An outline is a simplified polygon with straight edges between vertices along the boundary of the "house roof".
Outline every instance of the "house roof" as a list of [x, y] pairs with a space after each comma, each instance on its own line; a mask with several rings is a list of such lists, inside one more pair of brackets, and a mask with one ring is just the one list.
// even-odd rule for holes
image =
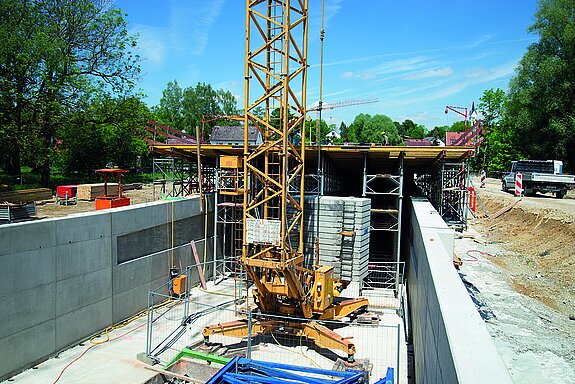
[[405, 139], [403, 140], [406, 146], [432, 146], [432, 142], [426, 139]]
[[472, 138], [470, 135], [467, 139], [467, 137], [461, 137], [465, 135], [466, 135], [467, 132], [446, 132], [446, 145], [449, 146], [455, 145], [460, 146], [464, 146], [473, 145], [470, 143], [469, 142]]
[[[218, 141], [229, 142], [243, 142], [244, 138], [244, 126], [215, 126], [212, 130], [210, 137], [210, 142]], [[255, 142], [258, 140], [258, 136], [259, 132], [256, 127], [250, 126], [248, 129], [248, 142]]]

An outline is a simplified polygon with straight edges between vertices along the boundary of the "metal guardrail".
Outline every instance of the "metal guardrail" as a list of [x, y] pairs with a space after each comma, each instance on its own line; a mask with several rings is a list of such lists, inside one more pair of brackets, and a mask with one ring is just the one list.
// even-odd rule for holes
[[[169, 297], [169, 282], [156, 289], [149, 292], [146, 355], [154, 361], [165, 364], [171, 361], [185, 348], [192, 350], [201, 346], [214, 349], [206, 352], [218, 354], [229, 359], [239, 355], [260, 360], [286, 364], [296, 364], [302, 366], [330, 368], [334, 363], [347, 361], [347, 355], [341, 350], [320, 347], [312, 340], [303, 335], [298, 336], [289, 330], [296, 323], [309, 322], [309, 319], [234, 310], [232, 295], [222, 293], [194, 290], [182, 297]], [[402, 335], [401, 324], [383, 324], [376, 321], [368, 324], [352, 321], [325, 321], [313, 320], [318, 324], [335, 331], [343, 337], [353, 341], [357, 348], [355, 355], [356, 361], [372, 370], [374, 381], [385, 376], [388, 367], [393, 367], [397, 373], [395, 382], [399, 384], [401, 357]], [[247, 323], [247, 337], [242, 338], [212, 334], [207, 345], [202, 332], [206, 326], [237, 320]], [[274, 323], [270, 332], [260, 333], [261, 327], [257, 328], [263, 322]], [[187, 267], [186, 274], [190, 277], [195, 267]], [[391, 274], [392, 268], [388, 268], [383, 272], [386, 276]], [[391, 287], [391, 282], [385, 280], [380, 283]]]

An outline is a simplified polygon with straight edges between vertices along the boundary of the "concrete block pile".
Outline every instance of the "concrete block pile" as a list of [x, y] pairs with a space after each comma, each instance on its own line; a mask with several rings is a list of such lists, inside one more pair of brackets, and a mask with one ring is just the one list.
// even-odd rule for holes
[[[370, 215], [371, 203], [370, 199], [364, 198], [325, 196], [319, 198], [319, 260], [321, 265], [334, 265], [334, 275], [344, 280], [360, 282], [367, 274], [369, 258]], [[304, 210], [305, 223], [304, 242], [306, 255], [315, 255], [315, 246], [316, 228], [318, 224], [317, 208], [318, 197], [306, 199]]]

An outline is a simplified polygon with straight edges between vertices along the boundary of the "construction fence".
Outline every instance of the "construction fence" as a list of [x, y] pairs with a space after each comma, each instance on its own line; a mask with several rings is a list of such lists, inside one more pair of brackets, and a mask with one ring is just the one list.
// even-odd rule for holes
[[[402, 362], [401, 355], [404, 342], [403, 323], [394, 311], [379, 310], [377, 306], [369, 312], [369, 318], [340, 321], [312, 320], [285, 316], [265, 315], [254, 311], [236, 310], [245, 306], [235, 306], [233, 279], [227, 279], [217, 285], [210, 282], [207, 289], [186, 287], [188, 293], [178, 298], [170, 294], [170, 282], [149, 293], [148, 320], [146, 355], [155, 361], [164, 365], [176, 357], [183, 348], [205, 352], [229, 358], [243, 356], [257, 360], [326, 369], [343, 370], [351, 368], [361, 369], [369, 373], [373, 382], [385, 376], [389, 366], [399, 373]], [[302, 324], [310, 324], [314, 327], [334, 332], [355, 345], [354, 363], [350, 363], [345, 352], [336, 348], [323, 348], [320, 341], [312, 339], [313, 333], [303, 329]], [[234, 336], [217, 333], [218, 325], [234, 322], [237, 332]], [[217, 330], [207, 338], [203, 337], [206, 327]], [[188, 267], [184, 273], [190, 274], [195, 267]], [[396, 378], [401, 378], [401, 374], [395, 374]]]

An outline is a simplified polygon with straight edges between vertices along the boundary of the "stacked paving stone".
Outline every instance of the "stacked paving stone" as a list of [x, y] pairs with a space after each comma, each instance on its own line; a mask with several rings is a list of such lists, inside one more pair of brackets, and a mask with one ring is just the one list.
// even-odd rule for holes
[[[369, 257], [370, 199], [363, 198], [325, 196], [319, 199], [319, 260], [321, 265], [334, 265], [334, 275], [344, 280], [360, 282], [367, 274]], [[307, 199], [304, 209], [305, 221], [304, 242], [306, 255], [315, 255], [315, 229], [317, 225], [317, 209], [318, 197]]]

